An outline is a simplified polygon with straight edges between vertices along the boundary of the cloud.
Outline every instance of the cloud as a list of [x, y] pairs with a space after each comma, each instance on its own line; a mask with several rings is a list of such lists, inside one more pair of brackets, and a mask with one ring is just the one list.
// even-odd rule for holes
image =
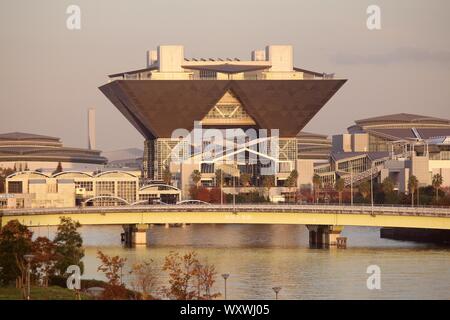
[[332, 57], [333, 62], [344, 65], [361, 65], [365, 64], [370, 65], [385, 65], [414, 62], [421, 63], [425, 62], [442, 63], [450, 63], [450, 51], [433, 51], [420, 48], [405, 47], [403, 48], [398, 48], [392, 51], [383, 53], [356, 54], [352, 53], [341, 53], [337, 54]]

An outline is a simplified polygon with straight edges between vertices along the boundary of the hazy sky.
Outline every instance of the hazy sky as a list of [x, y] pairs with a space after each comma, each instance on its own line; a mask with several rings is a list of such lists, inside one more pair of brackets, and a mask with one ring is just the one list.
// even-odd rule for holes
[[[295, 65], [321, 72], [334, 72], [339, 77], [350, 79], [346, 84], [303, 130], [331, 135], [342, 132], [356, 119], [392, 113], [407, 112], [450, 118], [450, 0], [371, 0], [310, 0], [306, 1], [292, 0], [229, 0], [225, 1], [203, 0], [104, 0], [100, 1], [82, 0], [0, 0], [0, 71], [0, 132], [20, 131], [59, 136], [67, 146], [87, 147], [87, 108], [95, 107], [97, 111], [97, 147], [104, 150], [134, 147], [142, 148], [143, 138], [97, 88], [108, 81], [107, 74], [145, 67], [145, 51], [161, 44], [184, 44], [186, 57], [237, 57], [249, 60], [251, 50], [264, 48], [266, 44], [290, 44], [294, 45]], [[381, 6], [382, 30], [369, 31], [366, 26], [366, 9], [371, 3]], [[81, 30], [71, 31], [66, 28], [66, 9], [71, 3], [81, 7]]]

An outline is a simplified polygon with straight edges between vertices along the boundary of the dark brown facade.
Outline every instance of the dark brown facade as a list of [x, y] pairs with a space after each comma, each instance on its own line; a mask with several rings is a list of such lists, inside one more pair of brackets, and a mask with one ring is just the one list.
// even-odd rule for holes
[[258, 127], [264, 129], [280, 129], [280, 137], [295, 137], [299, 132], [340, 88], [347, 80], [339, 80], [327, 79], [325, 80], [117, 80], [104, 85], [99, 88], [108, 98], [147, 140], [158, 138], [169, 138], [174, 130], [179, 128], [192, 129], [195, 121], [200, 121], [228, 90], [232, 91], [241, 102], [246, 111], [255, 121]]

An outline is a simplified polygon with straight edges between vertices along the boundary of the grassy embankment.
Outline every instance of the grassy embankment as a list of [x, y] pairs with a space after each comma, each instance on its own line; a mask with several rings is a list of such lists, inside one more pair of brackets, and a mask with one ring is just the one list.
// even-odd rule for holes
[[[30, 292], [30, 296], [31, 300], [73, 300], [77, 299], [74, 291], [64, 288], [57, 286], [51, 286], [46, 288], [44, 287], [32, 287]], [[0, 287], [0, 300], [22, 300], [22, 290], [14, 287]], [[91, 297], [81, 292], [80, 296], [82, 300], [87, 300]]]

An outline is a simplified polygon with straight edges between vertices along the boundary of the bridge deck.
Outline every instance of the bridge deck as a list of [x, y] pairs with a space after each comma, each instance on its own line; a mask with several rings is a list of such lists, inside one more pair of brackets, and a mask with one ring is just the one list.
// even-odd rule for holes
[[360, 206], [308, 205], [238, 205], [234, 207], [230, 205], [154, 205], [150, 206], [124, 206], [101, 208], [97, 207], [79, 208], [27, 209], [5, 210], [0, 211], [1, 225], [15, 219], [28, 226], [37, 226], [58, 225], [60, 216], [68, 216], [85, 225], [141, 224], [163, 224], [168, 223], [205, 224], [213, 223], [222, 224], [281, 224], [324, 225], [360, 226], [446, 229], [450, 230], [450, 208], [416, 207]]

